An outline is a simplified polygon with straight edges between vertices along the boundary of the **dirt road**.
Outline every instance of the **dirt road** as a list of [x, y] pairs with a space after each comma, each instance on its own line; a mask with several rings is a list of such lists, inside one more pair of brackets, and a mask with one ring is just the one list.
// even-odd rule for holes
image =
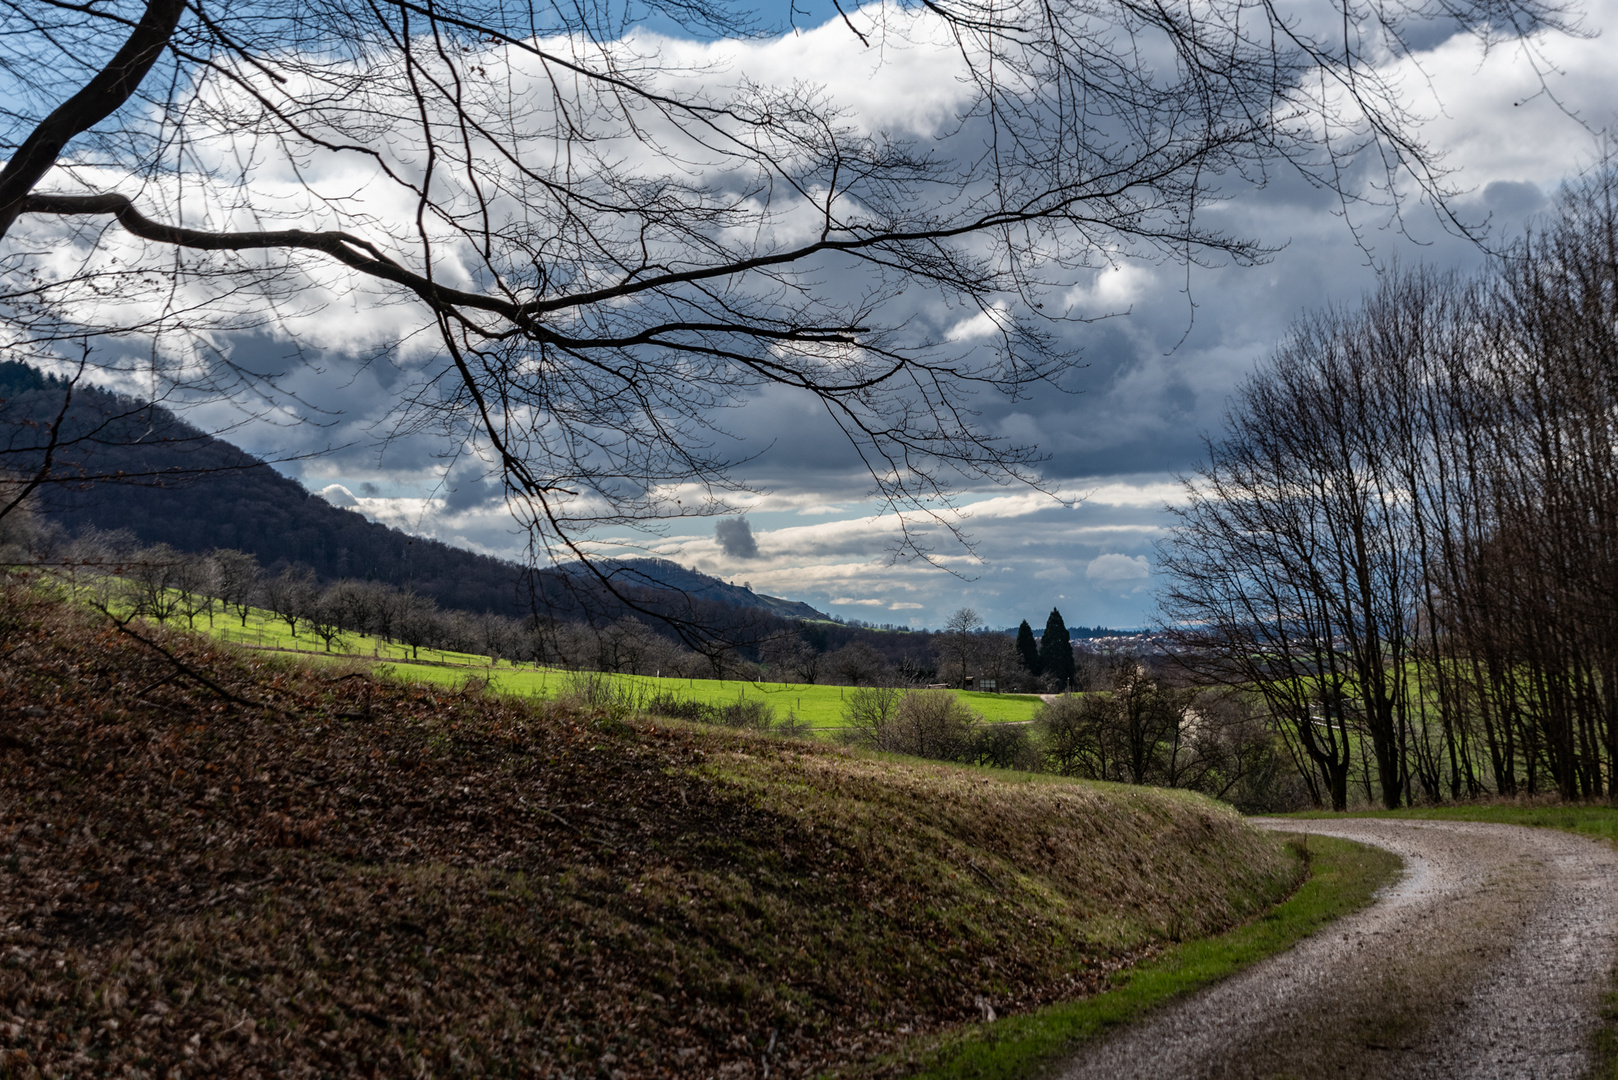
[[1596, 1018], [1618, 955], [1618, 850], [1595, 841], [1556, 831], [1487, 824], [1350, 819], [1329, 821], [1260, 821], [1266, 827], [1338, 836], [1386, 847], [1406, 860], [1404, 877], [1372, 905], [1304, 942], [1095, 1046], [1058, 1073], [1064, 1080], [1179, 1080], [1193, 1078], [1473, 1078], [1477, 1080], [1577, 1079], [1587, 1073]]

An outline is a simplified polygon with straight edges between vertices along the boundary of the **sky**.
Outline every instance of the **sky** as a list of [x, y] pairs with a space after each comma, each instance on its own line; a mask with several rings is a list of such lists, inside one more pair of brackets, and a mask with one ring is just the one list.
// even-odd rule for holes
[[[1077, 280], [1067, 298], [1078, 312], [1105, 317], [1067, 330], [1084, 361], [1063, 391], [1051, 388], [1020, 402], [980, 400], [982, 424], [1045, 454], [1042, 491], [1021, 485], [967, 487], [960, 499], [965, 547], [937, 528], [931, 561], [895, 559], [896, 520], [879, 514], [856, 462], [815, 402], [780, 391], [759, 395], [726, 419], [750, 460], [740, 474], [755, 491], [733, 500], [742, 516], [677, 522], [659, 536], [625, 536], [628, 551], [653, 554], [847, 618], [909, 626], [939, 626], [957, 608], [970, 607], [990, 626], [1041, 625], [1054, 605], [1071, 625], [1144, 626], [1155, 618], [1155, 545], [1165, 537], [1181, 476], [1196, 466], [1206, 437], [1217, 436], [1228, 393], [1303, 312], [1330, 304], [1351, 305], [1395, 262], [1471, 268], [1484, 256], [1418, 206], [1397, 224], [1373, 209], [1347, 220], [1335, 197], [1282, 177], [1262, 191], [1240, 191], [1216, 212], [1236, 231], [1285, 245], [1263, 266], [1188, 268], [1171, 263], [1124, 262]], [[1618, 66], [1604, 32], [1618, 32], [1618, 0], [1592, 0], [1582, 9], [1590, 37], [1547, 40], [1545, 85], [1520, 50], [1506, 44], [1484, 56], [1471, 36], [1437, 36], [1407, 64], [1405, 86], [1463, 196], [1452, 207], [1500, 240], [1516, 235], [1566, 179], [1595, 160], [1618, 98]], [[399, 376], [382, 364], [346, 369], [290, 364], [287, 387], [322, 403], [321, 423], [297, 426], [250, 422], [228, 436], [250, 450], [273, 457], [326, 451], [278, 466], [312, 490], [379, 521], [488, 553], [521, 559], [526, 540], [476, 463], [445, 460], [441, 442], [394, 433], [386, 419], [397, 398]], [[924, 112], [950, 89], [890, 58], [886, 68], [847, 62], [847, 35], [815, 23], [826, 11], [799, 3], [801, 34], [746, 49], [748, 64], [796, 64], [856, 110], [904, 107]], [[239, 359], [267, 364], [287, 354], [287, 346], [269, 337], [233, 341]], [[956, 333], [967, 340], [976, 328], [963, 321]]]

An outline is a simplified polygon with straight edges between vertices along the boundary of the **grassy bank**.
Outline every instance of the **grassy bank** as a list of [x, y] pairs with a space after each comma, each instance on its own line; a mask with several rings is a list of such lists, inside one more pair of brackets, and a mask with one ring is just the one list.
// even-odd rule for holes
[[[613, 675], [612, 680], [628, 698], [643, 703], [664, 696], [719, 706], [745, 701], [762, 701], [784, 718], [789, 712], [815, 729], [830, 732], [844, 726], [844, 700], [851, 687], [751, 682], [732, 680], [658, 678], [654, 676]], [[491, 692], [544, 700], [567, 695], [575, 677], [573, 672], [525, 668], [478, 669], [475, 676], [488, 679]], [[1021, 722], [1030, 720], [1041, 702], [1037, 696], [953, 691], [973, 709], [992, 722]], [[469, 672], [453, 668], [390, 662], [383, 669], [401, 679], [456, 685], [465, 680]]]
[[940, 1038], [923, 1040], [877, 1066], [849, 1070], [848, 1076], [892, 1075], [924, 1080], [1032, 1080], [1088, 1042], [1139, 1019], [1153, 1009], [1223, 979], [1260, 960], [1280, 952], [1332, 922], [1367, 905], [1378, 890], [1398, 877], [1400, 859], [1381, 849], [1327, 837], [1310, 836], [1300, 849], [1311, 861], [1310, 877], [1289, 899], [1256, 919], [1217, 936], [1170, 946], [1147, 961], [1112, 975], [1105, 990], [1092, 996], [1049, 1006], [1031, 1013], [969, 1026]]
[[137, 627], [150, 647], [10, 582], [0, 582], [0, 1053], [15, 1072], [272, 1075], [451, 1073], [620, 1077], [809, 1076], [868, 1063], [913, 1038], [995, 1012], [1017, 1014], [1095, 992], [1139, 959], [1252, 918], [1297, 885], [1300, 860], [1220, 806], [1194, 796], [880, 759], [831, 747], [658, 722], [608, 724], [561, 701], [531, 702], [236, 652], [202, 638]]

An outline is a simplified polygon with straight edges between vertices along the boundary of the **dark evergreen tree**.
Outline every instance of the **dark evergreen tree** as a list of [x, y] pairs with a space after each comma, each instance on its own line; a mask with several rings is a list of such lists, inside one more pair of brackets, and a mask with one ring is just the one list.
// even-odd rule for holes
[[1041, 658], [1038, 644], [1027, 621], [1023, 620], [1019, 626], [1015, 646], [1022, 666], [1032, 674], [1038, 676], [1042, 670]]
[[1075, 668], [1068, 629], [1059, 610], [1053, 608], [1048, 618], [1044, 633], [1040, 643], [1039, 654], [1042, 674], [1052, 679], [1063, 689], [1069, 689]]

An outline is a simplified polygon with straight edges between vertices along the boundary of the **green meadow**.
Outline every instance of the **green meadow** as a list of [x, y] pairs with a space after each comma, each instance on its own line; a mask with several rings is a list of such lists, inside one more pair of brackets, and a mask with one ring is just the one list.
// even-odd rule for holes
[[[302, 630], [294, 637], [284, 622], [263, 611], [253, 610], [244, 628], [239, 618], [216, 615], [213, 627], [205, 631], [216, 639], [257, 648], [287, 650], [344, 662], [363, 661], [401, 680], [458, 687], [469, 679], [487, 680], [489, 691], [512, 696], [547, 699], [574, 693], [582, 679], [611, 678], [616, 691], [637, 708], [660, 696], [718, 706], [743, 701], [764, 701], [782, 718], [789, 713], [818, 729], [835, 730], [844, 724], [843, 709], [848, 687], [691, 678], [620, 675], [605, 676], [491, 660], [489, 656], [424, 648], [418, 651], [366, 635], [345, 634], [329, 653], [313, 634]], [[1030, 720], [1041, 702], [1037, 696], [956, 691], [971, 707], [991, 722], [1024, 722]]]

